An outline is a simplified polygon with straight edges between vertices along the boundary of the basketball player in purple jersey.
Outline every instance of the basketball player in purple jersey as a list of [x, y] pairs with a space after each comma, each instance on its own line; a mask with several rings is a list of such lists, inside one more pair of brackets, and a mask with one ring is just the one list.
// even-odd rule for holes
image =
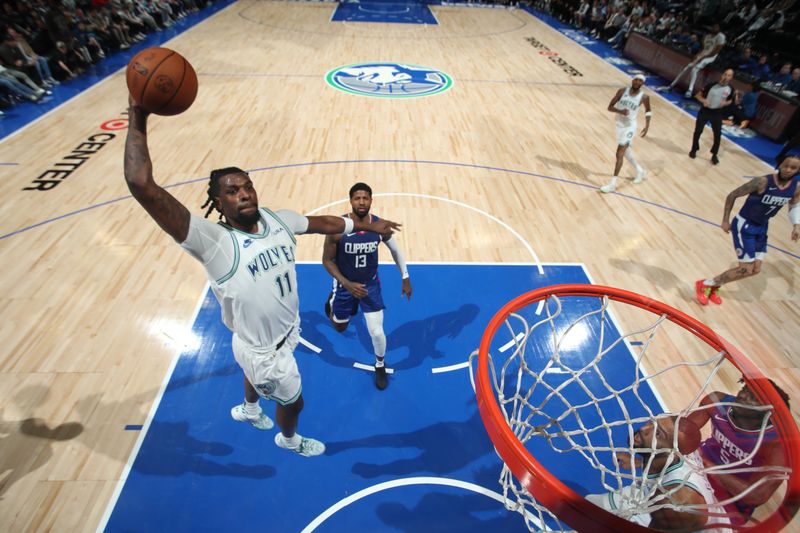
[[[405, 261], [395, 239], [383, 239], [380, 234], [361, 231], [327, 237], [324, 245], [322, 262], [327, 271], [334, 277], [333, 289], [325, 304], [325, 311], [337, 331], [342, 332], [346, 329], [352, 316], [356, 314], [360, 305], [371, 338], [375, 354], [375, 382], [378, 389], [383, 390], [389, 384], [384, 362], [386, 339], [383, 327], [383, 312], [384, 306], [378, 274], [378, 245], [382, 242], [387, 245], [402, 275], [402, 294], [411, 299], [412, 289]], [[368, 223], [380, 219], [371, 213], [372, 191], [368, 185], [360, 182], [351, 187], [349, 194], [352, 211], [345, 216], [359, 222]]]
[[[712, 392], [702, 399], [700, 405], [709, 407], [691, 413], [688, 418], [700, 428], [711, 420], [711, 435], [701, 445], [700, 450], [706, 467], [731, 464], [731, 470], [764, 467], [784, 467], [785, 461], [780, 440], [772, 424], [764, 420], [770, 411], [749, 409], [745, 406], [763, 406], [745, 384], [736, 396], [718, 392]], [[766, 503], [781, 483], [781, 479], [758, 481], [775, 472], [754, 471], [727, 473], [723, 470], [708, 475], [718, 501], [724, 501], [740, 494], [753, 487], [751, 491], [725, 507], [734, 525], [741, 525], [747, 522], [757, 506]], [[770, 381], [789, 409], [789, 396], [771, 380]], [[732, 403], [743, 404], [743, 406], [729, 405]], [[765, 431], [761, 437], [763, 425]], [[741, 464], [733, 465], [743, 460]]]
[[[716, 304], [721, 304], [722, 300], [719, 294], [720, 287], [724, 284], [758, 274], [766, 251], [769, 219], [777, 214], [783, 205], [789, 204], [789, 216], [792, 226], [791, 240], [796, 241], [800, 238], [800, 190], [798, 174], [800, 170], [800, 157], [791, 156], [784, 159], [777, 171], [765, 176], [757, 177], [729, 193], [726, 199], [721, 228], [726, 232], [732, 232], [734, 247], [739, 261], [739, 265], [711, 279], [699, 280], [695, 282], [696, 298], [701, 305], [707, 305], [709, 300]], [[733, 222], [729, 222], [730, 214], [736, 199], [746, 195], [747, 199]]]

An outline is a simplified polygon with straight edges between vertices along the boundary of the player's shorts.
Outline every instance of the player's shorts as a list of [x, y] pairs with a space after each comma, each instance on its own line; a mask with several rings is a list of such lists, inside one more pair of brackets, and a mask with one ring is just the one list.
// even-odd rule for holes
[[382, 311], [385, 307], [382, 297], [380, 281], [377, 275], [373, 279], [365, 283], [368, 295], [360, 299], [356, 298], [343, 286], [334, 279], [333, 286], [331, 307], [332, 313], [332, 321], [339, 323], [345, 323], [357, 314], [359, 306], [364, 313]]
[[232, 347], [235, 359], [242, 369], [245, 375], [261, 397], [269, 400], [273, 400], [282, 405], [287, 405], [296, 401], [301, 393], [301, 378], [293, 353], [299, 341], [300, 335], [299, 323], [296, 323], [285, 337], [273, 347], [254, 346], [244, 342], [234, 332], [232, 342]]
[[631, 144], [634, 137], [636, 133], [636, 124], [631, 125], [633, 126], [627, 127], [616, 127], [616, 138], [618, 146], [626, 146]]
[[731, 230], [734, 247], [739, 262], [749, 263], [757, 260], [762, 261], [766, 254], [768, 225], [757, 225], [736, 214], [731, 224]]

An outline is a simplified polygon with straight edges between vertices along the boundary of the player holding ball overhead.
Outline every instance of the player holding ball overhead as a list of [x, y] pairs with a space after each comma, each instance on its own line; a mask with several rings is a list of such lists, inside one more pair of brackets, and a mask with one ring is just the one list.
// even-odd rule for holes
[[[256, 189], [247, 172], [233, 166], [212, 171], [209, 178], [206, 218], [214, 209], [220, 213], [220, 221], [215, 223], [192, 213], [167, 191], [155, 182], [147, 139], [147, 123], [149, 111], [175, 114], [186, 109], [191, 102], [180, 88], [168, 99], [155, 102], [150, 99], [153, 76], [157, 77], [174, 53], [154, 68], [155, 58], [147, 58], [137, 66], [135, 57], [128, 69], [148, 80], [141, 93], [141, 104], [133, 94], [129, 98], [129, 127], [125, 146], [124, 174], [130, 192], [159, 226], [204, 267], [212, 289], [220, 304], [224, 324], [233, 332], [232, 341], [233, 354], [244, 373], [244, 402], [232, 408], [231, 415], [236, 421], [245, 422], [262, 431], [273, 428], [273, 421], [262, 412], [259, 402], [260, 397], [276, 401], [276, 421], [281, 429], [275, 436], [276, 445], [307, 457], [323, 454], [326, 446], [318, 440], [301, 436], [297, 431], [298, 419], [304, 405], [300, 376], [293, 352], [299, 341], [299, 305], [295, 267], [295, 235], [308, 233], [329, 234], [347, 234], [356, 231], [372, 232], [388, 237], [401, 225], [387, 220], [363, 221], [334, 216], [304, 216], [290, 210], [273, 211], [259, 207]], [[189, 69], [183, 68], [184, 78]]]

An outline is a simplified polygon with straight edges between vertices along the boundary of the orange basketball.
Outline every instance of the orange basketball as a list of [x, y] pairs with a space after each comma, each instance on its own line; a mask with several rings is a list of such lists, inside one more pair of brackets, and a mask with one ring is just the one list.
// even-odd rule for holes
[[190, 107], [196, 96], [198, 88], [197, 76], [191, 64], [182, 56], [176, 52], [167, 48], [151, 47], [136, 54], [128, 63], [126, 74], [127, 86], [134, 101], [147, 111], [160, 115], [175, 115], [181, 113]]

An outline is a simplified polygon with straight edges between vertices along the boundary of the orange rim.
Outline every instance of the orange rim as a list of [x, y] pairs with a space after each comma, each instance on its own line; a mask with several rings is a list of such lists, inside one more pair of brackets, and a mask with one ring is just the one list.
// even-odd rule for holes
[[747, 530], [757, 526], [759, 531], [777, 532], [790, 522], [800, 507], [800, 477], [794, 469], [800, 459], [800, 434], [791, 414], [776, 391], [757, 367], [731, 344], [704, 324], [684, 313], [656, 300], [628, 291], [611, 287], [585, 284], [563, 284], [536, 289], [511, 300], [496, 313], [489, 323], [481, 339], [476, 380], [476, 393], [479, 410], [485, 426], [499, 454], [516, 478], [537, 501], [570, 526], [579, 531], [608, 532], [648, 532], [653, 530], [628, 521], [594, 505], [561, 482], [537, 461], [513, 433], [499, 407], [490, 381], [488, 356], [490, 344], [495, 333], [511, 313], [551, 295], [603, 297], [632, 305], [658, 315], [667, 314], [667, 319], [692, 333], [716, 350], [724, 353], [726, 357], [741, 373], [750, 390], [762, 401], [773, 406], [773, 423], [782, 441], [787, 465], [791, 470], [783, 501], [772, 515], [755, 526], [748, 527], [742, 526], [731, 528]]

